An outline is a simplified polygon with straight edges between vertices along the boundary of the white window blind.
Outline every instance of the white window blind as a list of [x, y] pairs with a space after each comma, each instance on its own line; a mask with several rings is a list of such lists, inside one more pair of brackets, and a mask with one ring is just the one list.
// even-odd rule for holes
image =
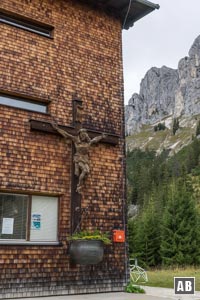
[[36, 196], [32, 196], [31, 220], [30, 237], [30, 241], [57, 241], [57, 237], [58, 217], [58, 198], [56, 197]]
[[1, 194], [0, 195], [0, 239], [16, 239], [25, 240], [26, 238], [27, 211], [28, 197], [28, 196], [23, 195]]

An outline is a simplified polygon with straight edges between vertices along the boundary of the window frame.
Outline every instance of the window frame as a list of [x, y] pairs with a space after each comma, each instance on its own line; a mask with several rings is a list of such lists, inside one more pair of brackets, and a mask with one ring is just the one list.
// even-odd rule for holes
[[[1, 91], [0, 89], [0, 105], [2, 105], [4, 106], [22, 110], [34, 112], [47, 115], [48, 113], [49, 115], [48, 109], [49, 111], [49, 105], [50, 101], [40, 100], [33, 97], [26, 97], [18, 94], [14, 94], [7, 92]], [[3, 104], [4, 100], [2, 102], [1, 97], [3, 100], [3, 98], [8, 100], [8, 102], [12, 102], [12, 100], [14, 100], [16, 104], [19, 100], [19, 104], [26, 104], [26, 103], [30, 105], [31, 104], [33, 104], [35, 107], [40, 106], [45, 108], [45, 111], [40, 110], [40, 109], [29, 108], [24, 106], [20, 107], [20, 105], [19, 106], [14, 104], [13, 106], [12, 103], [4, 103]]]
[[[19, 196], [19, 195], [28, 197], [27, 198], [27, 208], [26, 212], [27, 216], [26, 223], [26, 238], [24, 239], [4, 239], [0, 238], [0, 245], [17, 245], [60, 245], [59, 238], [59, 218], [60, 202], [60, 198], [59, 196], [51, 195], [45, 195], [17, 193], [15, 192], [4, 192], [0, 191], [0, 195], [14, 195]], [[42, 241], [40, 240], [36, 241], [32, 241], [30, 240], [31, 230], [31, 223], [32, 201], [34, 196], [49, 197], [53, 197], [57, 198], [57, 216], [56, 229], [57, 227], [56, 240], [54, 241]]]
[[0, 23], [5, 24], [11, 26], [37, 34], [44, 37], [52, 39], [53, 37], [54, 26], [40, 22], [15, 13], [0, 9]]

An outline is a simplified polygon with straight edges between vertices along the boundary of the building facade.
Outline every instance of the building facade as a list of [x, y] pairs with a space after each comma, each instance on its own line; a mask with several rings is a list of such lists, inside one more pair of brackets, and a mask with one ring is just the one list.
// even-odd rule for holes
[[[105, 291], [121, 291], [127, 281], [127, 250], [126, 243], [113, 243], [106, 247], [103, 261], [96, 265], [74, 265], [70, 264], [68, 237], [78, 228], [92, 230], [96, 228], [103, 232], [109, 232], [111, 237], [114, 229], [126, 230], [126, 222], [124, 144], [123, 83], [121, 33], [125, 13], [119, 14], [120, 8], [106, 4], [110, 1], [34, 0], [0, 0], [0, 26], [1, 32], [0, 51], [1, 55], [0, 68], [0, 155], [1, 162], [0, 171], [0, 299], [6, 298], [100, 292]], [[79, 194], [76, 189], [77, 183], [74, 178], [73, 147], [71, 141], [64, 138], [52, 128], [52, 121], [75, 136], [80, 126], [86, 128], [91, 138], [105, 132], [107, 137], [89, 149], [90, 171]], [[138, 16], [132, 15], [128, 21], [130, 26], [133, 21], [157, 7], [146, 1], [136, 1]], [[77, 105], [81, 107], [81, 121], [77, 114]]]

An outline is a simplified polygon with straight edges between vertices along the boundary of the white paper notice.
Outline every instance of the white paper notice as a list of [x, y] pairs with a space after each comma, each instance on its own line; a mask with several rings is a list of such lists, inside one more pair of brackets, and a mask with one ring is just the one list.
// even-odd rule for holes
[[2, 230], [2, 234], [13, 234], [14, 220], [14, 218], [3, 218]]

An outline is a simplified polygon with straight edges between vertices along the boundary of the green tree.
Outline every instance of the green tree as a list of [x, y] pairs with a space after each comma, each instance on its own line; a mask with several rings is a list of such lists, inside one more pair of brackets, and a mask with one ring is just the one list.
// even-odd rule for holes
[[152, 194], [148, 208], [145, 213], [145, 220], [144, 220], [146, 235], [145, 262], [147, 266], [152, 267], [158, 266], [161, 263], [160, 250], [161, 235], [160, 228], [160, 217], [157, 212], [156, 205], [156, 199], [154, 198], [154, 194]]
[[150, 172], [155, 156], [155, 152], [153, 151], [145, 151], [145, 152], [138, 149], [127, 153], [127, 172], [128, 194], [128, 202], [130, 203], [137, 204], [141, 206], [143, 205], [145, 194], [147, 194], [151, 188], [151, 184], [152, 180]]
[[173, 122], [173, 125], [172, 130], [174, 136], [176, 132], [179, 128], [179, 122], [178, 118], [175, 118]]
[[196, 136], [200, 135], [200, 121], [199, 119], [196, 129]]
[[167, 129], [166, 128], [165, 123], [159, 123], [158, 125], [158, 129], [159, 131]]
[[131, 257], [137, 257], [140, 265], [144, 267], [155, 267], [161, 263], [160, 250], [160, 242], [161, 238], [160, 227], [160, 215], [158, 212], [156, 205], [156, 201], [154, 197], [154, 192], [151, 197], [147, 206], [135, 220], [129, 223], [129, 242]]
[[155, 132], [158, 131], [165, 130], [166, 128], [165, 123], [157, 123], [159, 124], [154, 126], [154, 130]]
[[169, 187], [170, 191], [168, 195], [169, 197], [167, 205], [163, 215], [162, 236], [161, 247], [161, 252], [162, 261], [164, 265], [178, 265], [182, 266], [186, 265], [199, 264], [200, 260], [200, 255], [199, 246], [200, 238], [198, 224], [199, 226], [199, 216], [195, 207], [195, 202], [193, 198], [193, 192], [191, 184], [189, 180], [185, 178], [174, 181]]
[[189, 173], [197, 166], [198, 166], [199, 159], [200, 155], [200, 141], [196, 138], [194, 138], [193, 143], [189, 145], [188, 150], [187, 156], [186, 159], [186, 165], [188, 173]]

